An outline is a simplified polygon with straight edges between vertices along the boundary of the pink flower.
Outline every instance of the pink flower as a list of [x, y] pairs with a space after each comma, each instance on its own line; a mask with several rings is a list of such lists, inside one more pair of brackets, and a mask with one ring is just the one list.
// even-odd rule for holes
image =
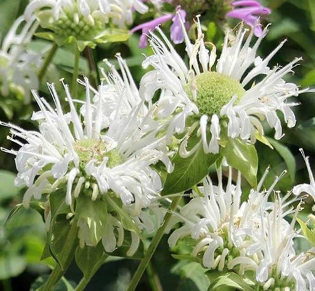
[[257, 1], [253, 0], [239, 0], [233, 2], [234, 9], [226, 14], [227, 17], [235, 18], [240, 19], [250, 26], [255, 28], [255, 35], [259, 37], [262, 33], [262, 30], [261, 25], [254, 26], [257, 21], [259, 22], [259, 17], [262, 15], [268, 15], [272, 12], [271, 11], [270, 9], [263, 6]]

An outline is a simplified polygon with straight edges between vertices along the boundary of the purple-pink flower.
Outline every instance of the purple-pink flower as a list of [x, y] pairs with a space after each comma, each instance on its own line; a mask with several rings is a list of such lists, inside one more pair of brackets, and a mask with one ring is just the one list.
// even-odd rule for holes
[[262, 30], [261, 25], [254, 26], [256, 22], [259, 21], [259, 17], [262, 15], [268, 15], [272, 12], [271, 11], [270, 9], [263, 6], [258, 1], [252, 0], [240, 0], [232, 2], [234, 9], [226, 14], [227, 17], [235, 18], [240, 19], [252, 27], [255, 27], [255, 34], [256, 36], [260, 36], [262, 34]]
[[156, 27], [162, 24], [171, 20], [173, 21], [173, 24], [172, 24], [170, 29], [171, 33], [171, 38], [175, 44], [182, 43], [184, 40], [184, 36], [180, 21], [180, 17], [181, 18], [183, 23], [185, 23], [186, 16], [186, 12], [179, 7], [181, 6], [177, 6], [175, 14], [173, 14], [169, 13], [150, 21], [144, 23], [137, 26], [133, 28], [130, 32], [133, 33], [139, 30], [142, 30], [142, 34], [140, 38], [139, 47], [142, 48], [146, 47], [148, 44], [147, 37], [147, 33], [148, 35], [149, 31], [153, 31]]

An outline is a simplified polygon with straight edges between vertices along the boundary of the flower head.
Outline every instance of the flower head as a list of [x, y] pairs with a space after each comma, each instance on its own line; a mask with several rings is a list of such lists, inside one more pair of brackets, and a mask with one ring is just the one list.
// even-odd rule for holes
[[272, 12], [269, 8], [262, 6], [262, 5], [259, 1], [253, 0], [238, 0], [232, 2], [234, 9], [226, 14], [227, 17], [240, 19], [250, 26], [254, 29], [255, 35], [259, 37], [263, 32], [261, 25], [257, 25], [257, 21], [259, 21], [259, 17], [264, 15], [268, 15]]
[[183, 133], [189, 126], [196, 127], [201, 138], [200, 142], [203, 146], [205, 152], [219, 153], [221, 132], [232, 138], [239, 138], [255, 142], [257, 132], [263, 136], [262, 120], [266, 120], [269, 126], [275, 129], [275, 136], [277, 140], [283, 136], [281, 122], [277, 114], [278, 110], [283, 113], [285, 121], [289, 127], [293, 127], [296, 122], [294, 114], [291, 108], [298, 104], [287, 100], [293, 96], [297, 96], [304, 91], [299, 89], [297, 85], [284, 81], [284, 76], [291, 72], [300, 59], [296, 59], [283, 67], [269, 68], [268, 63], [283, 45], [284, 41], [264, 59], [256, 56], [257, 50], [266, 33], [267, 28], [251, 47], [254, 31], [253, 29], [246, 39], [247, 30], [241, 27], [234, 40], [230, 42], [231, 32], [226, 35], [222, 52], [217, 62], [215, 69], [213, 69], [216, 59], [216, 49], [213, 45], [210, 53], [206, 46], [199, 22], [198, 25], [198, 38], [194, 44], [191, 43], [183, 25], [187, 53], [189, 62], [188, 67], [175, 50], [161, 30], [157, 29], [162, 37], [152, 33], [150, 41], [154, 54], [143, 62], [144, 67], [151, 66], [155, 68], [144, 76], [141, 83], [141, 91], [145, 99], [150, 100], [158, 89], [163, 91], [157, 104], [160, 109], [159, 116], [167, 119], [169, 123], [168, 132], [169, 139], [174, 133]]
[[181, 9], [178, 5], [174, 14], [166, 14], [155, 19], [141, 24], [135, 27], [131, 30], [131, 34], [139, 30], [142, 30], [142, 33], [140, 39], [139, 47], [143, 48], [147, 46], [148, 42], [147, 38], [150, 31], [154, 31], [155, 28], [160, 25], [171, 20], [172, 20], [173, 23], [170, 30], [171, 32], [171, 37], [172, 41], [176, 44], [182, 43], [184, 41], [184, 37], [183, 32], [181, 26], [180, 19], [180, 17], [184, 23], [185, 21], [186, 15], [186, 11]]
[[256, 190], [252, 188], [248, 201], [242, 203], [241, 175], [238, 173], [236, 185], [232, 183], [232, 168], [229, 167], [228, 174], [228, 181], [226, 187], [223, 186], [222, 167], [218, 171], [218, 184], [214, 185], [210, 177], [206, 178], [201, 186], [195, 191], [193, 191], [193, 199], [186, 205], [182, 208], [173, 223], [181, 222], [182, 226], [176, 229], [169, 237], [169, 243], [171, 247], [174, 247], [180, 238], [190, 237], [196, 241], [192, 254], [202, 258], [202, 262], [204, 266], [210, 269], [217, 269], [222, 272], [225, 269], [236, 270], [242, 274], [247, 270], [253, 270], [256, 265], [256, 258], [251, 256], [247, 256], [247, 248], [251, 243], [251, 236], [257, 231], [257, 227], [260, 223], [260, 218], [259, 214], [269, 208], [268, 198], [277, 182], [282, 178], [278, 176], [270, 189], [263, 191], [260, 190], [267, 174], [269, 170], [268, 169], [260, 182]]
[[[79, 49], [82, 50], [87, 45], [94, 47], [96, 43], [111, 41], [115, 39], [124, 40], [128, 37], [128, 34], [122, 30], [117, 30], [117, 28], [125, 28], [126, 25], [130, 25], [133, 20], [133, 11], [135, 10], [141, 13], [147, 12], [147, 8], [140, 0], [129, 0], [125, 1], [119, 0], [97, 0], [32, 0], [27, 7], [25, 11], [25, 16], [27, 19], [35, 15], [42, 27], [48, 30], [48, 32], [38, 34], [45, 38], [52, 39], [59, 45], [76, 41]], [[111, 22], [116, 28], [114, 31], [110, 26]], [[115, 36], [115, 38], [110, 37]]]
[[[53, 84], [47, 84], [55, 105], [55, 109], [34, 91], [33, 94], [41, 111], [34, 113], [32, 119], [39, 122], [39, 131], [28, 131], [11, 124], [1, 124], [10, 127], [11, 136], [9, 139], [21, 146], [19, 151], [2, 149], [16, 156], [15, 161], [18, 172], [15, 185], [24, 185], [28, 188], [23, 199], [23, 206], [28, 207], [32, 198], [41, 199], [43, 195], [53, 195], [58, 190], [64, 190], [64, 197], [66, 204], [80, 215], [80, 205], [84, 208], [90, 203], [92, 208], [107, 204], [103, 211], [110, 213], [104, 230], [104, 220], [99, 227], [108, 234], [114, 227], [125, 227], [117, 217], [126, 216], [123, 220], [131, 220], [130, 225], [146, 226], [143, 210], [155, 202], [162, 187], [159, 175], [151, 166], [160, 161], [164, 162], [170, 172], [171, 165], [168, 157], [169, 153], [164, 145], [164, 137], [156, 138], [156, 132], [160, 129], [158, 124], [151, 121], [152, 109], [146, 107], [143, 102], [135, 101], [131, 89], [135, 89], [130, 79], [130, 73], [122, 60], [119, 60], [123, 70], [123, 76], [119, 79], [112, 78], [112, 83], [101, 85], [98, 90], [92, 89], [87, 78], [82, 83], [86, 88], [86, 99], [80, 111], [76, 110], [74, 101], [70, 93], [68, 86], [64, 84], [68, 104], [70, 109], [67, 113], [63, 112], [60, 100]], [[78, 223], [80, 227], [79, 236], [81, 241], [89, 245], [94, 245], [98, 242], [86, 235], [89, 226], [84, 218], [80, 218]], [[111, 94], [115, 96], [125, 90], [115, 108], [111, 112], [102, 110], [109, 102]], [[134, 244], [138, 245], [140, 239], [136, 231], [132, 236]], [[109, 250], [111, 243], [105, 239], [105, 249]], [[130, 108], [128, 113], [125, 109], [127, 103]], [[133, 245], [130, 254], [136, 250]], [[121, 83], [129, 85], [122, 88]], [[130, 100], [122, 100], [130, 96]]]
[[[0, 52], [0, 87], [1, 95], [7, 97], [11, 95], [15, 95], [19, 98], [23, 98], [24, 103], [30, 103], [30, 93], [31, 89], [38, 89], [39, 83], [37, 76], [37, 72], [41, 65], [41, 61], [42, 53], [34, 52], [26, 48], [26, 46], [30, 41], [38, 25], [35, 22], [35, 17], [31, 18], [29, 21], [25, 21], [24, 16], [19, 16], [3, 40]], [[17, 32], [21, 29], [19, 33]]]

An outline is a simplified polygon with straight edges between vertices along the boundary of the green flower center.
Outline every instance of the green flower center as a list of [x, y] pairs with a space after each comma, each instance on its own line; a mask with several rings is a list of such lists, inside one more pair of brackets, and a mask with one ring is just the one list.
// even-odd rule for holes
[[112, 168], [118, 165], [123, 163], [123, 161], [117, 150], [113, 149], [108, 152], [108, 144], [102, 141], [97, 140], [93, 139], [86, 139], [84, 140], [80, 140], [75, 143], [74, 148], [79, 157], [80, 161], [80, 168], [84, 170], [87, 163], [92, 159], [96, 160], [99, 164], [103, 161], [104, 157], [108, 157], [107, 167]]
[[[185, 91], [186, 91], [190, 99], [194, 101], [197, 105], [199, 109], [201, 115], [205, 114], [211, 116], [214, 114], [219, 114], [222, 107], [230, 101], [232, 97], [236, 95], [237, 97], [236, 103], [238, 103], [241, 98], [246, 92], [242, 86], [238, 81], [231, 78], [225, 75], [215, 72], [207, 72], [199, 74], [195, 78], [194, 83], [190, 82], [186, 85]], [[194, 98], [193, 93], [193, 89], [194, 85], [196, 88], [196, 101]]]

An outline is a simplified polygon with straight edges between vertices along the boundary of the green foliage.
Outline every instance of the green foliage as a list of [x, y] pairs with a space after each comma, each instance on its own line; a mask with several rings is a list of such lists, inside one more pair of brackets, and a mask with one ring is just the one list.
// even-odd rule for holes
[[104, 251], [104, 248], [101, 242], [96, 247], [84, 246], [84, 248], [77, 247], [75, 254], [75, 260], [77, 265], [83, 273], [84, 277], [85, 280], [89, 281], [93, 276], [99, 268], [105, 261], [107, 257], [108, 257]]
[[258, 158], [257, 153], [255, 146], [239, 139], [231, 138], [227, 138], [226, 145], [222, 148], [221, 153], [226, 159], [228, 164], [232, 167], [240, 171], [245, 178], [252, 187], [256, 187], [257, 183]]
[[297, 221], [301, 227], [303, 235], [304, 235], [310, 244], [314, 247], [315, 247], [315, 231], [314, 229], [310, 229], [301, 219], [297, 218]]
[[224, 273], [215, 271], [209, 271], [206, 273], [209, 277], [211, 282], [211, 284], [209, 288], [208, 291], [232, 291], [236, 290], [245, 291], [254, 291], [254, 283], [249, 281], [237, 274], [233, 272]]
[[183, 261], [179, 261], [172, 269], [171, 272], [180, 276], [182, 278], [181, 279], [178, 286], [178, 290], [185, 291], [195, 290], [198, 291], [207, 291], [209, 287], [210, 283], [210, 282], [209, 278], [205, 275], [206, 269], [204, 269], [200, 263], [186, 261], [182, 260]]
[[[162, 195], [178, 193], [188, 190], [198, 183], [209, 173], [209, 169], [212, 164], [217, 160], [219, 156], [214, 154], [205, 154], [202, 145], [200, 145], [196, 152], [187, 158], [182, 158], [178, 152], [172, 160], [174, 167], [173, 172], [168, 174], [166, 178], [165, 182], [163, 186]], [[191, 137], [188, 145], [188, 149], [192, 148], [199, 142], [200, 138], [195, 136]]]
[[1, 204], [3, 200], [9, 199], [17, 196], [20, 190], [19, 188], [15, 186], [14, 181], [16, 175], [11, 172], [4, 170], [0, 170], [0, 186], [1, 184], [0, 193], [0, 202]]
[[86, 245], [94, 247], [98, 244], [105, 234], [106, 230], [107, 216], [108, 216], [107, 209], [107, 202], [100, 200], [92, 201], [92, 199], [86, 195], [80, 195], [77, 200], [76, 207], [76, 214], [78, 221], [79, 230], [81, 234], [84, 238]]
[[[51, 291], [74, 291], [75, 289], [75, 284], [72, 282], [67, 281], [67, 279], [63, 277], [62, 278]], [[30, 291], [36, 291], [47, 281], [48, 277], [48, 275], [43, 275], [36, 279], [36, 280], [32, 285]]]

